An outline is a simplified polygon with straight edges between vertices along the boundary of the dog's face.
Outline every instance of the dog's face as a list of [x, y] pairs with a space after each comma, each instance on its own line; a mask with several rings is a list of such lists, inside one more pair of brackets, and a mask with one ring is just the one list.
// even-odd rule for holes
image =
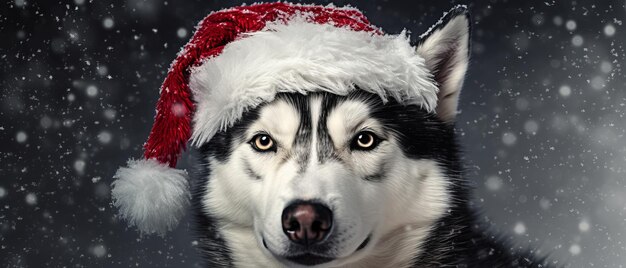
[[446, 174], [435, 160], [437, 156], [436, 148], [450, 137], [450, 127], [416, 106], [404, 106], [393, 101], [385, 104], [375, 95], [361, 93], [343, 97], [329, 94], [295, 95], [279, 95], [276, 100], [248, 114], [244, 120], [230, 131], [220, 134], [215, 138], [228, 145], [220, 151], [210, 155], [208, 161], [211, 171], [209, 188], [213, 194], [206, 197], [205, 203], [217, 217], [224, 217], [234, 224], [254, 230], [258, 247], [285, 263], [311, 265], [329, 262], [342, 263], [362, 256], [386, 234], [398, 228], [417, 228], [426, 226], [441, 216], [448, 203]]
[[[456, 113], [456, 103], [467, 61], [467, 19], [461, 18], [437, 29], [418, 47], [440, 88], [440, 98], [436, 114], [427, 112], [416, 105], [403, 105], [392, 99], [384, 103], [379, 96], [361, 91], [345, 96], [324, 93], [279, 95], [272, 101], [245, 113], [242, 119], [228, 130], [218, 133], [202, 147], [201, 162], [207, 172], [201, 182], [198, 199], [203, 213], [213, 218], [221, 238], [227, 243], [235, 264], [262, 262], [258, 258], [267, 258], [285, 265], [331, 267], [358, 262], [394, 251], [415, 253], [435, 222], [444, 215], [451, 202], [449, 190], [451, 169], [446, 164], [457, 156], [451, 121]], [[457, 39], [446, 36], [454, 33]]]

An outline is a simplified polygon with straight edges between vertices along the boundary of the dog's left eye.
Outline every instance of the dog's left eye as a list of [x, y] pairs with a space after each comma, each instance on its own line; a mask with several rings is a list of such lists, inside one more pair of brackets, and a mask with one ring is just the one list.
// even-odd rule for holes
[[257, 134], [251, 139], [250, 143], [255, 150], [261, 152], [276, 151], [276, 148], [275, 143], [271, 137], [269, 135], [265, 134]]
[[373, 133], [369, 131], [363, 131], [359, 133], [353, 138], [353, 139], [351, 143], [351, 149], [356, 150], [371, 150], [373, 149], [380, 143], [381, 139]]

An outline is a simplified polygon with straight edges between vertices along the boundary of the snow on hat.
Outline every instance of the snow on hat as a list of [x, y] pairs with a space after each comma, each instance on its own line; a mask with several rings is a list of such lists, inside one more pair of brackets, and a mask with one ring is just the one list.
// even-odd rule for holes
[[290, 92], [305, 94], [312, 92], [328, 92], [344, 96], [355, 90], [362, 90], [377, 94], [384, 100], [392, 97], [402, 103], [420, 105], [430, 111], [434, 110], [437, 100], [437, 88], [425, 66], [424, 59], [418, 56], [404, 32], [399, 35], [387, 35], [371, 24], [361, 12], [351, 7], [303, 5], [280, 2], [242, 6], [211, 13], [200, 22], [194, 35], [175, 59], [161, 87], [154, 124], [144, 148], [143, 160], [131, 160], [115, 174], [112, 189], [113, 204], [119, 209], [121, 216], [144, 233], [163, 233], [175, 227], [187, 208], [190, 196], [186, 171], [175, 169], [177, 160], [189, 141], [198, 146], [210, 140], [214, 134], [231, 126], [247, 111], [263, 103], [272, 101], [277, 93]]

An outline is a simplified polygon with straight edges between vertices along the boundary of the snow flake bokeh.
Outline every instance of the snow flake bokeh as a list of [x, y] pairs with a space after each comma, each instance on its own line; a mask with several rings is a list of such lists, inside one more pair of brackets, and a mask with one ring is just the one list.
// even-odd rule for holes
[[[0, 153], [0, 261], [6, 267], [201, 267], [200, 257], [194, 249], [198, 244], [188, 231], [192, 221], [184, 219], [178, 229], [164, 237], [141, 236], [116, 218], [109, 198], [113, 172], [130, 158], [140, 157], [142, 145], [151, 127], [159, 87], [172, 60], [194, 32], [196, 24], [210, 12], [243, 3], [239, 1], [174, 1], [152, 0], [101, 1], [85, 0], [55, 1], [4, 0], [0, 5], [0, 135], [3, 147]], [[624, 1], [573, 0], [569, 1], [529, 1], [491, 0], [468, 4], [472, 13], [472, 60], [462, 94], [457, 129], [465, 153], [466, 175], [476, 189], [473, 205], [484, 211], [484, 220], [520, 248], [531, 248], [567, 267], [622, 267], [626, 262], [626, 61], [626, 9]], [[372, 22], [392, 34], [407, 28], [417, 37], [458, 1], [375, 0], [371, 1], [334, 1], [336, 5], [350, 4], [363, 10]], [[188, 168], [189, 156], [185, 154], [178, 167]]]

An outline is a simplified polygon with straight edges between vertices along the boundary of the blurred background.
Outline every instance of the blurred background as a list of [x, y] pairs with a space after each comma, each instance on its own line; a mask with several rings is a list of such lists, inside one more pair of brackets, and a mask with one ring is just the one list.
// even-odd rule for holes
[[[142, 236], [115, 217], [109, 194], [113, 174], [128, 158], [141, 156], [141, 147], [150, 130], [159, 88], [171, 62], [193, 33], [195, 25], [209, 12], [240, 4], [240, 1], [197, 1], [134, 0], [118, 1], [69, 0], [47, 1], [1, 0], [0, 11], [0, 261], [4, 267], [201, 267], [201, 261], [194, 248], [197, 244], [189, 233], [190, 221], [185, 218], [177, 230], [164, 237]], [[389, 33], [400, 33], [404, 27], [417, 37], [456, 3], [469, 4], [473, 20], [472, 61], [462, 94], [457, 129], [465, 152], [466, 176], [476, 188], [474, 204], [484, 211], [484, 219], [518, 246], [537, 249], [567, 267], [623, 267], [626, 261], [626, 73], [625, 1], [617, 1], [516, 1], [494, 0], [475, 3], [452, 1], [377, 0], [373, 1], [333, 1], [339, 6], [349, 4], [362, 10], [371, 21]], [[179, 163], [180, 168], [190, 167], [187, 153]]]

